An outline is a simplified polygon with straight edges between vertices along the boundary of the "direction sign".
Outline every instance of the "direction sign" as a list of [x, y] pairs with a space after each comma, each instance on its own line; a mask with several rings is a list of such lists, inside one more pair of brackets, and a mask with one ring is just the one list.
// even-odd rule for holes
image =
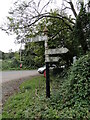
[[53, 54], [51, 55], [56, 54], [60, 54], [67, 53], [69, 50], [67, 48], [63, 48], [62, 46], [62, 48], [50, 49], [46, 49], [45, 52], [46, 56], [48, 53], [48, 55]]
[[47, 56], [49, 57], [46, 56], [45, 58], [45, 62], [58, 62], [60, 58], [58, 57], [51, 57]]
[[47, 35], [42, 36], [36, 35], [38, 36], [27, 39], [27, 42], [36, 42], [43, 41], [47, 40]]

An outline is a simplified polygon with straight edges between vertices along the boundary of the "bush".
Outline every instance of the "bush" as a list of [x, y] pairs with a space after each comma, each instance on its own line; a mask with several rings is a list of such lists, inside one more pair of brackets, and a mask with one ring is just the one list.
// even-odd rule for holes
[[[55, 95], [54, 93], [51, 99], [51, 103], [53, 102], [55, 104], [55, 108], [58, 109], [59, 109], [58, 114], [59, 118], [69, 118], [74, 119], [74, 118], [79, 120], [80, 119], [88, 119], [86, 120], [90, 119], [90, 53], [86, 54], [88, 55], [83, 56], [76, 61], [70, 68], [68, 72], [68, 76], [67, 80], [63, 81], [59, 89], [56, 93]], [[58, 84], [60, 84], [60, 80], [59, 79]]]
[[73, 93], [73, 98], [75, 96], [76, 97], [77, 95], [77, 98], [88, 99], [89, 99], [90, 87], [90, 54], [88, 54], [84, 56], [79, 59], [71, 68], [69, 74], [70, 85], [69, 89], [70, 93]]
[[[68, 83], [67, 95], [66, 96], [65, 108], [68, 107], [69, 113], [71, 112], [69, 111], [73, 112], [74, 116], [74, 117], [79, 118], [87, 118], [89, 117], [90, 119], [90, 53], [86, 54], [88, 55], [83, 56], [76, 61], [70, 69], [68, 79], [69, 82]], [[67, 110], [63, 111], [65, 112]]]

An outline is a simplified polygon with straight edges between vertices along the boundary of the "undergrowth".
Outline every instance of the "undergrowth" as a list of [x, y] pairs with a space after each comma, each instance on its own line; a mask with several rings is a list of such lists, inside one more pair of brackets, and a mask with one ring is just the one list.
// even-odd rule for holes
[[25, 82], [20, 86], [21, 92], [9, 98], [9, 99], [4, 107], [3, 114], [3, 118], [18, 118], [22, 119], [26, 118], [38, 120], [44, 120], [51, 119], [55, 120], [62, 119], [71, 119], [84, 120], [82, 119], [89, 120], [90, 118], [90, 95], [89, 97], [90, 89], [90, 54], [87, 54], [76, 61], [76, 63], [72, 65], [72, 66], [68, 72], [68, 77], [64, 78], [54, 77], [50, 77], [51, 79], [51, 86], [50, 90], [51, 92], [51, 96], [50, 98], [46, 98], [45, 89], [45, 79], [43, 76], [37, 77], [31, 80], [29, 80]]

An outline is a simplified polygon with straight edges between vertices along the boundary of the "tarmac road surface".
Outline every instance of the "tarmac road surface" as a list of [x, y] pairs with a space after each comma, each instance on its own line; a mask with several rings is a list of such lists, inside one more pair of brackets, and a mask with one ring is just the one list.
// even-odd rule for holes
[[38, 75], [40, 74], [36, 71], [38, 70], [22, 70], [20, 71], [4, 71], [0, 72], [0, 83], [2, 83], [7, 82], [12, 80], [21, 79], [27, 77], [31, 76], [29, 77]]
[[[3, 106], [2, 100], [4, 100], [6, 96], [7, 99], [9, 97], [4, 95], [8, 94], [7, 95], [13, 92], [14, 91], [14, 87], [15, 87], [16, 90], [18, 84], [22, 82], [23, 80], [28, 78], [31, 77], [39, 75], [40, 74], [36, 71], [38, 70], [22, 70], [20, 71], [0, 71], [0, 116], [1, 118], [2, 110], [2, 104]], [[12, 85], [14, 84], [14, 86]]]

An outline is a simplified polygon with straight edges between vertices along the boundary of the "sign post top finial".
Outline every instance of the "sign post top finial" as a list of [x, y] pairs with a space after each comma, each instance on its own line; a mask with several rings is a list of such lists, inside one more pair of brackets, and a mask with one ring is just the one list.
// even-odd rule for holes
[[46, 36], [48, 33], [48, 27], [47, 29], [46, 25], [43, 31]]

